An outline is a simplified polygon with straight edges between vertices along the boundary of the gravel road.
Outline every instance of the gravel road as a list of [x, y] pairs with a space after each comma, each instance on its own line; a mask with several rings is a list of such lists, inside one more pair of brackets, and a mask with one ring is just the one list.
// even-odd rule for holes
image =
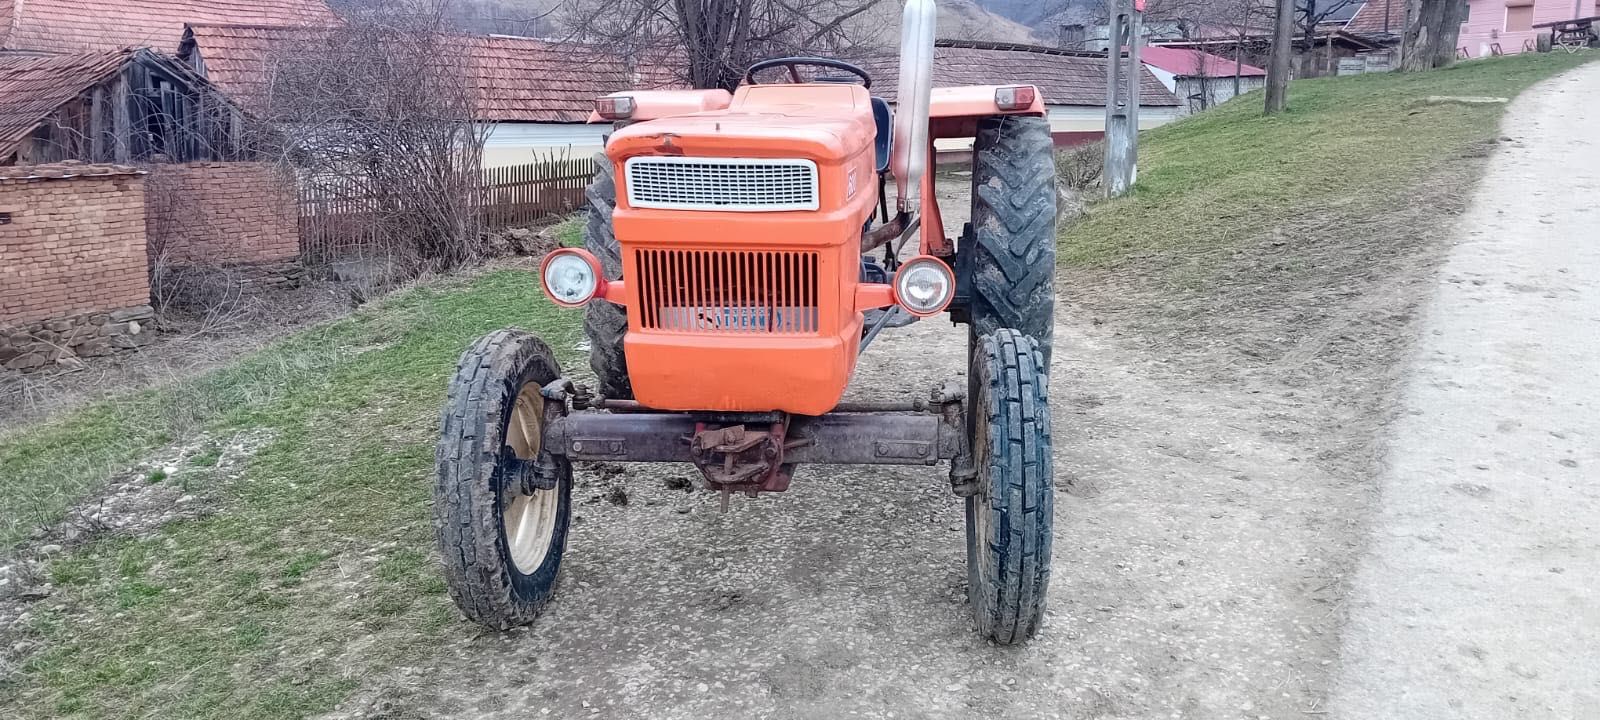
[[[580, 471], [575, 525], [557, 599], [535, 625], [505, 634], [464, 632], [415, 665], [376, 679], [339, 716], [401, 718], [1267, 718], [1596, 717], [1595, 517], [1596, 417], [1596, 175], [1600, 149], [1579, 118], [1600, 116], [1599, 65], [1534, 90], [1514, 107], [1510, 135], [1441, 275], [1449, 224], [1478, 160], [1464, 159], [1425, 192], [1341, 236], [1335, 228], [1297, 228], [1318, 240], [1230, 249], [1203, 301], [1164, 294], [1139, 274], [1064, 273], [1051, 389], [1058, 489], [1051, 608], [1040, 636], [1026, 647], [995, 647], [973, 635], [965, 599], [962, 515], [942, 469], [802, 468], [789, 494], [736, 499], [724, 515], [712, 495], [675, 489], [692, 476], [689, 467], [599, 467]], [[964, 329], [928, 320], [885, 336], [867, 353], [850, 392], [856, 400], [914, 397], [964, 369]], [[1559, 160], [1572, 191], [1540, 190], [1533, 173]], [[947, 209], [963, 205], [960, 180], [940, 183]]]
[[1510, 109], [1502, 143], [1457, 230], [1456, 242], [1440, 273], [1391, 434], [1370, 553], [1359, 566], [1334, 709], [1347, 718], [1600, 718], [1600, 359], [1600, 143], [1592, 133], [1600, 113], [1600, 65], [1592, 63], [1523, 93]]

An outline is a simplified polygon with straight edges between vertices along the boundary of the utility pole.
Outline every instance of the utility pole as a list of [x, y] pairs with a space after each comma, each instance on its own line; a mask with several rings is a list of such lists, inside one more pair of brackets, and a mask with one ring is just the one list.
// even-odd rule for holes
[[1274, 29], [1265, 95], [1265, 114], [1269, 115], [1285, 111], [1287, 104], [1287, 88], [1290, 71], [1292, 25], [1295, 8], [1295, 0], [1277, 0]]
[[[1142, 69], [1140, 63], [1140, 26], [1146, 0], [1118, 0], [1111, 22], [1107, 51], [1108, 78], [1105, 123], [1105, 160], [1103, 175], [1107, 197], [1117, 197], [1127, 192], [1137, 179], [1137, 147]], [[1124, 45], [1128, 50], [1126, 59], [1121, 55]]]

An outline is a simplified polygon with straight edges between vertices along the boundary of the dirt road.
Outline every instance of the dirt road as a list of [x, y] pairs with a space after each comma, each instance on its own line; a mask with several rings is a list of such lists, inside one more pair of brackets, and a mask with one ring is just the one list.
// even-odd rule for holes
[[1371, 549], [1357, 576], [1335, 708], [1345, 717], [1464, 718], [1600, 718], [1600, 398], [1600, 145], [1591, 132], [1600, 111], [1600, 65], [1591, 64], [1526, 92], [1513, 106], [1502, 132], [1513, 141], [1502, 145], [1457, 230], [1456, 244], [1441, 271], [1391, 433]]
[[[1404, 690], [1440, 680], [1439, 663], [1482, 669], [1450, 676], [1461, 702], [1547, 697], [1559, 685], [1593, 681], [1593, 629], [1593, 569], [1594, 496], [1578, 482], [1595, 465], [1594, 384], [1569, 375], [1594, 358], [1594, 247], [1562, 260], [1554, 244], [1513, 263], [1528, 235], [1470, 234], [1442, 277], [1444, 311], [1431, 315], [1418, 371], [1401, 384], [1422, 304], [1432, 295], [1450, 213], [1462, 204], [1452, 182], [1470, 177], [1480, 160], [1468, 157], [1410, 201], [1385, 208], [1348, 233], [1317, 226], [1294, 228], [1316, 242], [1266, 237], [1227, 251], [1200, 295], [1178, 296], [1138, 274], [1064, 274], [1051, 387], [1058, 491], [1051, 610], [1040, 637], [1025, 647], [994, 648], [972, 634], [965, 599], [962, 516], [942, 470], [803, 468], [787, 495], [734, 500], [731, 513], [719, 514], [714, 496], [671, 489], [691, 477], [689, 468], [599, 468], [580, 472], [579, 506], [558, 598], [535, 625], [512, 633], [459, 636], [422, 664], [358, 682], [367, 689], [338, 713], [343, 717], [870, 718], [1200, 718], [1407, 717]], [[869, 351], [852, 390], [854, 398], [915, 396], [964, 368], [964, 329], [930, 320], [887, 336]], [[1514, 171], [1528, 173], [1555, 136], [1585, 137], [1575, 115], [1521, 131]], [[1488, 361], [1483, 352], [1518, 353], [1518, 376], [1452, 377]], [[1449, 565], [1522, 532], [1517, 575], [1498, 574], [1512, 554]], [[1390, 433], [1396, 451], [1373, 527], [1380, 442]], [[1481, 413], [1445, 382], [1467, 382], [1490, 403], [1519, 403], [1505, 412]], [[1590, 309], [1537, 350], [1516, 335], [1552, 330], [1583, 301]], [[1440, 621], [1477, 623], [1470, 643], [1427, 636]], [[1546, 621], [1562, 634], [1509, 653], [1527, 628]], [[1351, 578], [1359, 564], [1355, 633], [1342, 643]], [[1408, 407], [1426, 409], [1384, 430], [1401, 387]], [[1552, 102], [1547, 85], [1517, 104], [1519, 118]], [[1453, 422], [1487, 424], [1469, 436], [1436, 437]], [[1576, 185], [1565, 212], [1557, 222], [1595, 222], [1578, 210]], [[1538, 596], [1508, 603], [1513, 583], [1535, 583]], [[1528, 705], [1495, 717], [1562, 717]], [[1424, 598], [1440, 598], [1452, 612], [1428, 620]], [[1569, 403], [1542, 418], [1535, 411], [1553, 395]], [[1470, 329], [1504, 334], [1475, 350]], [[1511, 465], [1511, 450], [1537, 452], [1530, 465]], [[1480, 203], [1473, 223], [1499, 217]], [[1551, 521], [1514, 523], [1534, 513], [1551, 513]], [[1408, 463], [1429, 465], [1422, 475], [1402, 474]], [[958, 183], [940, 187], [959, 206]], [[1420, 491], [1403, 487], [1414, 476], [1428, 480]], [[1593, 198], [1593, 144], [1586, 179]], [[1369, 536], [1376, 555], [1359, 561]], [[1339, 705], [1328, 704], [1337, 676]]]
[[[736, 499], [725, 516], [711, 495], [668, 489], [671, 478], [689, 478], [692, 468], [628, 469], [626, 477], [580, 472], [579, 509], [559, 598], [531, 629], [461, 639], [430, 666], [402, 669], [355, 703], [352, 715], [399, 707], [423, 717], [644, 717], [901, 718], [1022, 717], [1286, 716], [1319, 703], [1334, 649], [1338, 579], [1351, 547], [1347, 526], [1365, 491], [1314, 462], [1318, 404], [1168, 365], [1164, 355], [1127, 348], [1116, 328], [1082, 307], [1061, 306], [1052, 390], [1059, 496], [1050, 616], [1040, 638], [1023, 648], [995, 648], [973, 634], [966, 604], [962, 514], [943, 470], [803, 468], [789, 494]], [[964, 369], [965, 329], [940, 320], [888, 334], [870, 350], [853, 387], [853, 397], [886, 399], [920, 394]], [[626, 506], [603, 497], [613, 483], [629, 489]]]

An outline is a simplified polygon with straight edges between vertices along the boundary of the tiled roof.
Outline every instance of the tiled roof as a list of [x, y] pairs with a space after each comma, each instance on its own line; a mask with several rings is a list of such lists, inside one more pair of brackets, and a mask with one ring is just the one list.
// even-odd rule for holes
[[40, 122], [63, 104], [77, 97], [87, 89], [118, 70], [133, 52], [128, 50], [120, 51], [48, 56], [33, 56], [0, 54], [0, 159], [9, 156]]
[[276, 45], [296, 46], [313, 40], [327, 29], [250, 25], [222, 24], [190, 24], [184, 33], [180, 53], [185, 62], [194, 66], [190, 53], [197, 52], [203, 61], [203, 72], [209, 82], [220, 91], [246, 108], [258, 109], [263, 97]]
[[[1407, 3], [1403, 0], [1368, 0], [1345, 25], [1343, 29], [1353, 33], [1386, 33], [1398, 35], [1403, 33], [1406, 25], [1405, 11]], [[1387, 5], [1388, 27], [1385, 29], [1385, 13]]]
[[47, 179], [67, 179], [77, 177], [92, 177], [148, 174], [143, 170], [135, 167], [109, 164], [88, 164], [76, 161], [66, 161], [58, 163], [0, 167], [0, 181], [27, 181]]
[[[661, 63], [644, 64], [630, 71], [620, 57], [574, 44], [558, 44], [534, 39], [502, 36], [459, 36], [451, 41], [465, 55], [468, 78], [475, 94], [478, 116], [481, 121], [526, 122], [585, 122], [596, 97], [619, 90], [682, 87], [669, 67]], [[227, 25], [191, 25], [184, 44], [184, 53], [199, 52], [208, 80], [247, 107], [259, 102], [266, 89], [266, 76], [276, 43], [314, 41], [312, 34], [321, 31], [297, 28]]]
[[[1146, 46], [1139, 49], [1141, 62], [1180, 76], [1221, 77], [1232, 77], [1235, 73], [1235, 61], [1198, 50], [1167, 47]], [[1265, 69], [1242, 63], [1238, 69], [1240, 76], [1247, 77], [1266, 76]]]
[[0, 0], [0, 48], [60, 52], [110, 50], [125, 47], [149, 47], [170, 52], [178, 47], [185, 23], [230, 23], [287, 26], [332, 26], [340, 21], [323, 0]]
[[532, 39], [493, 36], [470, 38], [463, 44], [470, 59], [471, 79], [478, 98], [478, 111], [485, 120], [535, 122], [584, 122], [593, 108], [595, 97], [622, 90], [683, 87], [669, 68], [657, 63], [643, 64], [631, 71], [619, 56], [571, 44], [560, 45]]
[[[1032, 84], [1038, 87], [1047, 104], [1104, 106], [1106, 98], [1107, 65], [1103, 54], [1069, 53], [1013, 44], [1005, 49], [993, 45], [951, 47], [942, 42], [934, 51], [934, 86]], [[873, 76], [872, 93], [893, 101], [896, 95], [898, 76], [898, 56], [882, 55], [864, 59], [860, 64]], [[1180, 102], [1145, 68], [1141, 67], [1141, 104], [1145, 106], [1176, 106]]]

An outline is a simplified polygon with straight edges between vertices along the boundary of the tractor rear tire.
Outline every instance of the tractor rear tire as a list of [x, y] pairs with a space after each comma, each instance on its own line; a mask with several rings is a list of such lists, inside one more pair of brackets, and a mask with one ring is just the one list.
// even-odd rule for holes
[[434, 490], [434, 524], [449, 595], [470, 620], [502, 630], [532, 621], [554, 592], [571, 518], [571, 465], [565, 458], [542, 449], [545, 404], [539, 390], [562, 375], [550, 347], [525, 331], [506, 329], [482, 337], [462, 355], [448, 393], [436, 455], [436, 482]]
[[[633, 394], [627, 371], [623, 342], [628, 326], [625, 307], [603, 300], [596, 300], [586, 304], [584, 330], [590, 344], [590, 365], [597, 378], [600, 394], [611, 399], [632, 399]], [[586, 191], [586, 223], [584, 233], [584, 247], [600, 260], [607, 280], [621, 279], [622, 263], [620, 245], [613, 231], [612, 216], [616, 194], [613, 166], [607, 156], [598, 153], [594, 158], [596, 171]]]
[[1034, 637], [1042, 623], [1051, 569], [1053, 510], [1053, 477], [1047, 385], [1042, 353], [1035, 340], [1011, 328], [980, 336], [969, 373], [972, 402], [968, 410], [973, 458], [977, 472], [977, 493], [965, 500], [970, 602], [979, 634], [1008, 646]]
[[1052, 353], [1056, 243], [1056, 198], [1053, 146], [1048, 120], [1035, 117], [997, 116], [980, 119], [973, 152], [971, 229], [973, 244], [970, 320], [974, 337], [986, 336], [1002, 328], [1012, 328], [1036, 339], [1044, 356], [1043, 369], [1048, 370]]

